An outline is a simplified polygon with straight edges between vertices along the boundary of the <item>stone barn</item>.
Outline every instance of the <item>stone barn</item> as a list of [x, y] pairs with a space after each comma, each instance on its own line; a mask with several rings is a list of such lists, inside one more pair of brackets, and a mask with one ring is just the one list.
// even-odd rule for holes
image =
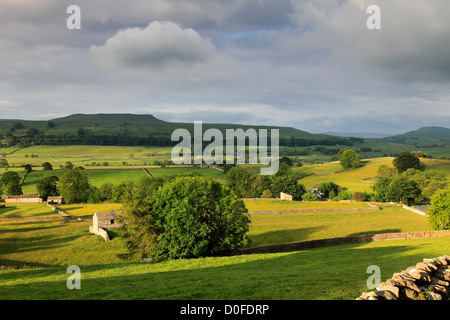
[[21, 195], [19, 196], [6, 196], [4, 199], [5, 203], [42, 203], [42, 200], [39, 195]]
[[59, 196], [51, 196], [47, 198], [47, 203], [54, 204], [64, 204], [64, 200], [63, 197]]
[[280, 200], [285, 201], [293, 201], [293, 199], [292, 195], [286, 194], [282, 192], [280, 194]]
[[106, 240], [104, 241], [109, 241], [109, 237], [105, 229], [112, 228], [117, 228], [121, 226], [116, 220], [118, 215], [120, 215], [120, 212], [114, 211], [108, 211], [104, 212], [96, 212], [93, 216], [93, 225], [88, 228], [90, 232], [101, 236]]
[[116, 228], [121, 226], [116, 221], [117, 215], [121, 214], [120, 213], [116, 211], [106, 211], [104, 212], [96, 212], [93, 216], [93, 226], [95, 227], [99, 227], [107, 229], [108, 228]]

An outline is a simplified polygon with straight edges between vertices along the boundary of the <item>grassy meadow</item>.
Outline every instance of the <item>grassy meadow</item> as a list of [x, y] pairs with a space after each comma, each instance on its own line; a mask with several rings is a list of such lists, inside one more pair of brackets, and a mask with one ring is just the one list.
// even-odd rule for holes
[[[448, 254], [449, 238], [399, 240], [347, 245], [285, 253], [263, 254], [167, 261], [154, 264], [130, 263], [102, 263], [112, 252], [116, 252], [114, 239], [108, 245], [92, 236], [84, 239], [69, 233], [51, 243], [54, 247], [75, 241], [81, 245], [75, 253], [90, 252], [98, 263], [81, 265], [81, 290], [67, 290], [66, 283], [68, 276], [66, 270], [68, 265], [78, 262], [75, 257], [60, 262], [63, 266], [48, 269], [1, 271], [0, 295], [1, 299], [106, 299], [135, 300], [139, 299], [162, 300], [220, 300], [224, 299], [239, 300], [353, 300], [363, 292], [367, 291], [366, 282], [368, 275], [366, 271], [369, 265], [379, 265], [381, 272], [381, 280], [384, 281], [395, 273], [417, 263], [425, 257], [434, 257]], [[73, 252], [65, 252], [62, 246], [61, 252], [73, 256]], [[102, 253], [98, 253], [99, 247], [103, 248]], [[29, 249], [32, 244], [23, 249]]]
[[289, 243], [321, 239], [339, 237], [369, 234], [401, 232], [423, 231], [432, 230], [427, 218], [411, 212], [400, 207], [381, 207], [382, 210], [325, 212], [315, 212], [259, 214], [251, 214], [251, 227], [248, 235], [252, 242], [251, 246], [255, 247], [267, 245]]
[[[112, 241], [106, 242], [100, 237], [89, 233], [90, 221], [0, 221], [0, 266], [30, 266], [43, 268], [24, 270], [0, 270], [0, 299], [195, 299], [220, 299], [257, 300], [261, 299], [330, 300], [354, 299], [366, 290], [367, 266], [379, 265], [383, 280], [425, 258], [449, 254], [450, 238], [395, 240], [318, 248], [285, 253], [244, 255], [177, 260], [148, 264], [120, 259], [120, 255], [126, 252], [125, 242], [112, 231]], [[163, 168], [147, 165], [154, 160], [168, 160], [171, 148], [72, 146], [37, 146], [23, 149], [1, 148], [11, 166], [8, 170], [15, 170], [24, 176], [22, 165], [28, 163], [35, 165], [34, 170], [27, 175], [23, 188], [24, 193], [37, 193], [36, 185], [45, 177], [51, 175], [61, 176], [67, 171], [58, 169], [66, 161], [85, 167], [90, 183], [97, 187], [106, 182], [117, 183], [124, 180], [137, 181], [146, 176], [144, 168], [154, 177], [194, 173], [219, 179], [226, 178], [222, 171], [189, 167]], [[427, 218], [399, 207], [381, 207], [381, 210], [250, 214], [251, 224], [248, 234], [252, 247], [357, 235], [396, 232], [426, 231], [431, 229]], [[362, 183], [363, 179], [376, 176], [380, 165], [392, 166], [392, 158], [369, 159], [365, 166], [356, 169], [335, 173], [343, 169], [337, 162], [293, 168], [293, 173], [305, 187], [310, 188], [322, 182], [332, 181], [352, 191], [371, 191], [371, 183]], [[331, 201], [301, 202], [258, 200], [244, 200], [248, 211], [270, 211], [369, 207], [365, 202], [337, 202]], [[0, 208], [0, 218], [42, 217], [59, 216], [43, 204], [6, 204], [5, 208]], [[121, 205], [116, 203], [74, 204], [60, 206], [63, 210], [76, 217], [91, 218], [94, 212], [120, 210]], [[66, 270], [69, 265], [79, 265], [82, 273], [81, 290], [68, 290], [66, 286], [67, 275]], [[450, 176], [450, 161], [423, 159], [427, 170], [440, 170]], [[41, 164], [47, 160], [57, 170], [39, 171]], [[108, 166], [92, 166], [93, 162], [109, 162]], [[325, 175], [304, 176], [318, 172]]]
[[60, 205], [57, 207], [71, 215], [77, 217], [87, 218], [91, 218], [96, 212], [109, 211], [120, 211], [121, 207], [121, 203], [101, 203], [99, 204], [68, 204]]
[[48, 207], [44, 203], [40, 204], [30, 203], [6, 203], [4, 208], [0, 208], [0, 218], [22, 218], [41, 217], [45, 217], [60, 216], [57, 214]]
[[56, 170], [67, 161], [71, 161], [75, 166], [93, 166], [92, 162], [101, 163], [108, 162], [108, 166], [121, 165], [125, 162], [129, 165], [141, 165], [145, 163], [147, 165], [156, 160], [161, 161], [170, 159], [170, 156], [172, 148], [168, 147], [124, 146], [90, 146], [82, 145], [80, 146], [72, 145], [70, 146], [34, 146], [21, 149], [5, 148], [0, 148], [0, 152], [6, 153], [6, 158], [11, 166], [20, 166], [26, 164], [30, 164], [34, 166], [39, 166], [44, 162], [49, 161]]
[[[299, 183], [303, 184], [307, 188], [311, 188], [323, 182], [333, 182], [342, 187], [346, 187], [351, 192], [371, 192], [372, 190], [370, 182], [363, 182], [364, 179], [376, 177], [380, 166], [385, 165], [389, 167], [393, 167], [393, 158], [382, 158], [378, 159], [373, 159], [363, 166], [359, 168], [349, 170], [335, 173], [337, 171], [327, 171], [325, 170], [336, 168], [335, 166], [330, 166], [329, 164], [319, 165], [314, 165], [309, 170], [310, 173], [328, 173], [330, 174], [312, 175], [299, 179]], [[426, 166], [424, 170], [441, 170], [450, 175], [450, 160], [421, 159], [421, 162]], [[297, 169], [298, 173], [302, 167]], [[343, 170], [341, 166], [339, 170]]]

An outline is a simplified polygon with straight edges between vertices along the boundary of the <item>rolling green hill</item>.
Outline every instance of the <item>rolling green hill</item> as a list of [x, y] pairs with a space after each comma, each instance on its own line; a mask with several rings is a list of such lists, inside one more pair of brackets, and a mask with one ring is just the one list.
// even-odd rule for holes
[[[15, 119], [8, 119], [0, 120], [0, 147], [4, 153], [8, 154], [5, 150], [12, 148], [20, 148], [34, 146], [136, 146], [171, 147], [178, 143], [171, 140], [172, 132], [177, 129], [187, 129], [193, 138], [194, 128], [194, 123], [170, 122], [164, 121], [149, 114], [137, 114], [122, 113], [118, 114], [76, 114], [50, 120], [34, 121]], [[393, 157], [404, 151], [421, 151], [433, 157], [443, 156], [450, 157], [450, 129], [438, 127], [423, 128], [412, 132], [387, 138], [364, 138], [335, 136], [322, 134], [313, 134], [305, 131], [290, 127], [263, 126], [219, 123], [204, 123], [202, 127], [203, 131], [213, 128], [219, 129], [226, 139], [226, 129], [255, 129], [257, 133], [262, 129], [267, 129], [269, 134], [271, 129], [278, 129], [280, 136], [280, 156], [298, 156], [302, 159], [326, 162], [340, 150], [345, 147], [350, 147], [360, 153], [363, 158], [386, 157]]]
[[416, 139], [424, 138], [429, 139], [446, 139], [450, 140], [450, 129], [448, 128], [442, 127], [438, 127], [432, 126], [434, 127], [424, 127], [419, 129], [415, 131], [408, 132], [404, 134], [394, 136], [393, 138]]
[[[187, 129], [193, 138], [194, 128], [194, 123], [183, 123], [167, 122], [156, 118], [152, 115], [144, 114], [76, 114], [60, 118], [42, 121], [14, 120], [0, 120], [0, 139], [3, 147], [39, 145], [103, 145], [126, 146], [174, 146], [177, 142], [171, 142], [172, 132], [177, 129]], [[280, 145], [289, 146], [300, 146], [323, 145], [332, 146], [341, 145], [352, 146], [356, 140], [362, 143], [364, 139], [336, 137], [319, 134], [315, 134], [289, 127], [284, 127], [214, 123], [204, 123], [202, 127], [203, 131], [212, 128], [220, 129], [225, 139], [227, 129], [241, 129], [246, 130], [254, 128], [258, 134], [260, 129], [267, 129], [270, 137], [271, 129], [279, 129], [280, 139]]]

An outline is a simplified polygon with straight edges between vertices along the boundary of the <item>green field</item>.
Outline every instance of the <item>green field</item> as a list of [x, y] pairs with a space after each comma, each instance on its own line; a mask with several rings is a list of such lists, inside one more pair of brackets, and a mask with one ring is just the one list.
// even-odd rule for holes
[[258, 200], [244, 200], [245, 205], [249, 211], [268, 211], [273, 210], [277, 211], [281, 210], [314, 209], [320, 209], [343, 208], [355, 208], [368, 207], [367, 202], [343, 202], [321, 201], [290, 201], [268, 200]]
[[251, 215], [251, 227], [248, 234], [252, 242], [253, 247], [276, 244], [280, 244], [297, 242], [321, 239], [369, 234], [401, 232], [423, 231], [432, 230], [427, 218], [404, 209], [400, 207], [383, 207], [378, 211], [353, 211], [331, 212], [312, 212], [272, 214], [257, 214]]
[[128, 165], [149, 165], [152, 161], [159, 160], [157, 161], [170, 160], [172, 147], [152, 147], [140, 146], [136, 147], [128, 146], [34, 146], [21, 149], [5, 148], [0, 148], [0, 153], [7, 153], [5, 157], [9, 164], [16, 167], [28, 164], [35, 166], [38, 170], [43, 162], [50, 162], [55, 169], [59, 169], [60, 165], [64, 165], [66, 161], [70, 161], [76, 166], [81, 166], [86, 167], [93, 166], [93, 162], [100, 164], [102, 168], [104, 162], [108, 162], [108, 166], [123, 166], [124, 162]]
[[[347, 245], [286, 253], [264, 254], [168, 261], [155, 264], [129, 263], [113, 263], [101, 266], [102, 261], [111, 251], [115, 253], [114, 240], [107, 244], [91, 237], [84, 239], [90, 246], [80, 246], [78, 251], [89, 251], [99, 262], [95, 265], [80, 265], [81, 273], [81, 290], [68, 290], [66, 284], [69, 275], [66, 273], [67, 265], [76, 264], [77, 259], [68, 257], [61, 261], [62, 267], [34, 270], [0, 271], [0, 299], [100, 299], [201, 300], [220, 300], [224, 299], [237, 300], [269, 300], [273, 299], [308, 300], [353, 300], [363, 292], [368, 290], [366, 286], [368, 265], [376, 265], [380, 267], [382, 281], [427, 257], [435, 257], [448, 254], [450, 238], [400, 240]], [[55, 246], [66, 241], [82, 241], [81, 237], [73, 239], [74, 235], [68, 234], [51, 243]], [[96, 251], [103, 246], [101, 253]], [[31, 244], [23, 249], [29, 249]]]
[[[363, 191], [371, 192], [372, 183], [362, 182], [363, 179], [376, 177], [378, 170], [381, 165], [386, 165], [393, 168], [392, 158], [386, 159], [382, 158], [380, 159], [372, 159], [372, 161], [362, 167], [332, 174], [318, 175], [311, 175], [300, 179], [299, 183], [303, 184], [306, 188], [311, 188], [323, 182], [333, 182], [342, 187], [346, 187], [350, 192], [365, 192]], [[450, 169], [450, 161], [445, 160], [421, 159], [421, 162], [426, 165], [426, 170], [442, 170], [448, 173]], [[329, 165], [315, 165], [308, 171], [322, 173], [321, 166], [326, 166], [327, 169]]]
[[58, 208], [71, 215], [77, 217], [89, 218], [92, 219], [92, 217], [96, 212], [109, 211], [120, 211], [121, 207], [121, 203], [102, 203], [98, 204], [71, 204], [59, 205]]
[[4, 208], [0, 208], [0, 218], [14, 218], [37, 217], [41, 217], [60, 216], [57, 214], [44, 204], [24, 203], [6, 203]]
[[[126, 252], [124, 241], [111, 231], [112, 241], [106, 242], [100, 237], [88, 232], [91, 221], [0, 221], [0, 266], [23, 266], [46, 267], [38, 270], [16, 270], [0, 271], [0, 299], [237, 299], [241, 300], [262, 299], [348, 299], [353, 300], [366, 290], [367, 266], [379, 265], [383, 280], [423, 259], [449, 254], [450, 238], [397, 240], [337, 246], [274, 254], [263, 254], [178, 260], [149, 264], [120, 260], [119, 255]], [[381, 207], [381, 210], [255, 214], [250, 215], [251, 223], [248, 235], [252, 242], [250, 247], [368, 234], [431, 230], [427, 218], [399, 207]], [[170, 148], [71, 146], [52, 147], [36, 146], [15, 151], [11, 148], [0, 150], [7, 153], [6, 158], [23, 177], [24, 171], [19, 166], [29, 162], [39, 167], [45, 161], [51, 162], [56, 170], [66, 160], [85, 167], [90, 183], [97, 187], [106, 182], [117, 183], [126, 180], [137, 181], [146, 176], [144, 168], [154, 177], [195, 173], [219, 179], [226, 178], [222, 171], [189, 167], [175, 168], [157, 168], [144, 164], [156, 159], [161, 161], [170, 157]], [[371, 191], [371, 185], [360, 180], [376, 176], [379, 166], [384, 164], [392, 166], [392, 158], [371, 159], [368, 164], [360, 168], [333, 174], [304, 176], [313, 173], [333, 173], [342, 169], [339, 163], [329, 163], [293, 168], [293, 176], [302, 177], [299, 182], [310, 188], [322, 182], [332, 181], [352, 191]], [[349, 208], [367, 207], [367, 203], [323, 201], [305, 202], [245, 200], [248, 211]], [[59, 216], [43, 204], [7, 204], [0, 212], [0, 218], [42, 217]], [[120, 210], [121, 204], [104, 203], [100, 204], [77, 204], [60, 206], [63, 210], [76, 217], [91, 218], [94, 212]], [[44, 177], [51, 175], [62, 176], [67, 170], [33, 171], [27, 175], [23, 188], [24, 193], [37, 193], [36, 186]], [[79, 265], [82, 272], [82, 290], [68, 290], [66, 268], [70, 265]], [[450, 161], [424, 159], [426, 170], [440, 170], [450, 175]], [[110, 166], [92, 167], [90, 163], [108, 161]], [[134, 165], [123, 166], [124, 161]]]

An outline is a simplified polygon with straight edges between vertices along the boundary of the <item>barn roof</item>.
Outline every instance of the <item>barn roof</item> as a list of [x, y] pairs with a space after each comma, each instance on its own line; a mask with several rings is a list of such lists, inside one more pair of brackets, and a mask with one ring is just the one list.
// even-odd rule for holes
[[102, 212], [97, 212], [94, 214], [94, 218], [97, 217], [97, 220], [108, 220], [115, 219], [116, 215], [120, 214], [120, 212], [114, 211], [106, 211]]

